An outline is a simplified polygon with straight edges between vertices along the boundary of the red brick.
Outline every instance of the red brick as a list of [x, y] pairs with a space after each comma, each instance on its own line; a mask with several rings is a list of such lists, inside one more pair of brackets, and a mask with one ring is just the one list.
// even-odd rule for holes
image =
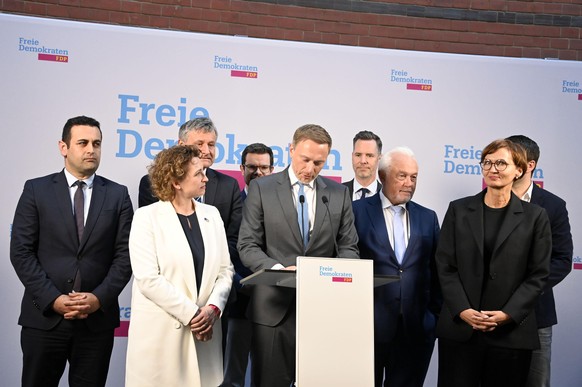
[[239, 18], [239, 20], [240, 24], [253, 25], [257, 25], [258, 23], [258, 15], [249, 13], [240, 13]]
[[266, 34], [269, 39], [272, 39], [283, 40], [284, 36], [284, 31], [277, 28], [267, 28], [266, 30]]
[[24, 12], [28, 14], [38, 15], [42, 16], [47, 14], [47, 6], [48, 5], [35, 3], [27, 2], [24, 6]]
[[323, 33], [322, 36], [322, 41], [323, 43], [332, 44], [339, 44], [339, 37], [337, 34], [329, 33]]
[[542, 49], [541, 52], [541, 58], [558, 58], [559, 56], [559, 50], [553, 49]]
[[382, 37], [377, 39], [378, 43], [377, 47], [380, 48], [394, 48], [396, 40], [392, 38], [382, 38]]
[[564, 49], [568, 49], [569, 47], [569, 40], [565, 39], [551, 39], [550, 42], [550, 48], [555, 49], [563, 50]]
[[320, 43], [322, 42], [322, 33], [320, 32], [308, 31], [303, 33], [306, 41]]
[[541, 49], [537, 48], [523, 48], [523, 57], [530, 58], [541, 58]]
[[120, 0], [93, 0], [90, 7], [93, 8], [105, 10], [120, 10], [121, 8], [121, 4]]
[[166, 17], [152, 16], [150, 18], [150, 26], [152, 27], [164, 29], [168, 29], [170, 25], [170, 18]]
[[2, 5], [1, 9], [4, 11], [15, 12], [24, 12], [26, 7], [25, 6], [25, 2], [21, 1], [6, 0], [2, 0]]
[[143, 3], [142, 6], [142, 13], [148, 15], [161, 15], [162, 13], [162, 6], [157, 4]]
[[567, 15], [578, 16], [582, 15], [582, 5], [574, 4], [564, 4], [562, 8], [563, 15]]
[[256, 37], [263, 38], [266, 36], [266, 29], [265, 27], [257, 26], [249, 26], [248, 29], [248, 36], [252, 37]]
[[220, 21], [221, 19], [221, 11], [214, 10], [208, 9], [201, 9], [199, 17], [201, 20], [205, 20], [211, 22], [216, 21]]
[[560, 60], [576, 60], [577, 58], [577, 53], [576, 51], [566, 50], [560, 50], [559, 52], [559, 56], [558, 56]]
[[581, 28], [567, 27], [562, 27], [560, 33], [560, 37], [565, 38], [578, 39], [582, 38], [580, 34], [582, 29]]
[[505, 47], [504, 50], [504, 56], [513, 57], [522, 57], [523, 54], [522, 49], [523, 48], [517, 47]]
[[258, 24], [262, 26], [269, 27], [276, 27], [278, 24], [278, 19], [275, 17], [268, 15], [258, 15]]
[[228, 34], [231, 35], [239, 35], [248, 36], [248, 33], [247, 26], [242, 25], [238, 24], [231, 24], [233, 25], [229, 25], [229, 30]]
[[353, 46], [357, 46], [358, 44], [358, 36], [354, 35], [345, 35], [345, 34], [339, 36], [339, 44]]
[[360, 41], [360, 46], [369, 47], [377, 47], [378, 45], [378, 38], [369, 36], [360, 36], [359, 43]]
[[220, 22], [219, 23], [215, 22], [211, 23], [207, 23], [207, 32], [215, 34], [219, 34], [226, 35], [229, 33], [229, 24]]
[[169, 29], [179, 30], [185, 31], [189, 30], [189, 20], [185, 19], [176, 18], [172, 18], [171, 20], [170, 18], [170, 24]]
[[393, 48], [397, 49], [406, 50], [413, 50], [414, 48], [414, 41], [405, 39], [396, 39], [394, 42]]
[[231, 1], [229, 0], [212, 0], [212, 1], [210, 5], [211, 8], [217, 10], [229, 10], [231, 7]]
[[124, 11], [129, 12], [133, 12], [137, 13], [141, 12], [141, 4], [135, 1], [125, 1], [125, 0], [121, 2], [121, 10]]
[[562, 4], [551, 4], [545, 3], [547, 4], [543, 4], [543, 9], [542, 13], [547, 14], [551, 14], [562, 15], [563, 13]]
[[304, 36], [303, 33], [303, 31], [287, 30], [284, 33], [284, 37], [286, 40], [297, 41], [302, 41]]

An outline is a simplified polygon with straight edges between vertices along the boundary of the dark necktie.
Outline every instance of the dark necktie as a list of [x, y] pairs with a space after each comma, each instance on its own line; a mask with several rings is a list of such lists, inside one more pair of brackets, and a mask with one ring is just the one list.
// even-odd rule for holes
[[362, 188], [357, 191], [361, 192], [360, 200], [364, 199], [366, 196], [370, 191], [370, 190], [366, 188]]
[[84, 230], [84, 196], [83, 189], [85, 182], [79, 180], [74, 183], [77, 187], [77, 189], [74, 195], [74, 212], [76, 223], [79, 243], [81, 242]]
[[[77, 189], [74, 195], [74, 214], [76, 222], [79, 243], [81, 243], [82, 238], [84, 230], [84, 197], [83, 188], [86, 183], [82, 181], [78, 180], [73, 184], [77, 186]], [[74, 278], [73, 287], [73, 291], [79, 292], [81, 289], [81, 274], [78, 268]]]

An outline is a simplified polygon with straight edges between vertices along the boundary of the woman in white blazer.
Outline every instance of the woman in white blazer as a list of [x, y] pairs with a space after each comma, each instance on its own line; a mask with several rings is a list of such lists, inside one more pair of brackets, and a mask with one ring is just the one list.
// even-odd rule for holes
[[220, 316], [228, 297], [234, 272], [229, 256], [227, 241], [222, 221], [217, 208], [193, 200], [205, 193], [206, 178], [198, 149], [190, 146], [175, 146], [159, 153], [148, 170], [153, 191], [160, 201], [137, 210], [132, 225], [129, 241], [130, 256], [134, 277], [132, 290], [131, 317], [128, 339], [126, 370], [126, 387], [190, 386], [215, 387], [222, 382], [223, 374]]

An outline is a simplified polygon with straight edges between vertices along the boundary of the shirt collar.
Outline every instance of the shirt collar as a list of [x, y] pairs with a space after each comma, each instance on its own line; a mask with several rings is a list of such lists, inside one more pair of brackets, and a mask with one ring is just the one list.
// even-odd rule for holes
[[353, 192], [357, 192], [362, 188], [366, 188], [369, 190], [370, 196], [374, 194], [378, 191], [378, 182], [379, 181], [375, 180], [368, 186], [366, 187], [362, 186], [354, 177], [353, 186]]
[[[384, 194], [381, 190], [378, 194], [380, 197], [382, 205], [383, 210], [384, 209], [394, 206], [390, 201]], [[406, 204], [400, 204], [397, 206], [403, 207], [403, 208], [406, 212]]]
[[[71, 174], [65, 167], [64, 169], [64, 173], [69, 187], [72, 187], [73, 185], [78, 179]], [[92, 188], [93, 182], [94, 182], [95, 174], [93, 174], [88, 178], [84, 179], [80, 179], [85, 182], [87, 186], [87, 188]]]
[[[295, 175], [295, 174], [290, 166], [288, 169], [288, 173], [290, 181], [292, 187], [297, 183], [299, 182], [298, 178]], [[312, 181], [308, 183], [303, 183], [306, 185], [310, 188], [313, 188], [314, 184], [314, 182]]]
[[526, 191], [521, 199], [522, 200], [530, 203], [532, 195], [533, 191], [533, 184], [536, 184], [532, 181], [527, 191]]

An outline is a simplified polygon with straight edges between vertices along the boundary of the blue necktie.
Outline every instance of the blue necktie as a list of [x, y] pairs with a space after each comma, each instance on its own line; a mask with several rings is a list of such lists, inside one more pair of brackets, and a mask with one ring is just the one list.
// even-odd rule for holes
[[357, 191], [361, 192], [360, 200], [364, 199], [365, 197], [366, 199], [366, 195], [370, 192], [370, 190], [366, 188], [362, 188]]
[[406, 248], [404, 228], [403, 222], [401, 214], [403, 207], [399, 206], [391, 206], [390, 209], [393, 213], [393, 225], [394, 245], [394, 249], [398, 262], [402, 263], [403, 258]]
[[300, 230], [303, 241], [304, 247], [305, 251], [309, 240], [309, 218], [308, 203], [306, 199], [305, 191], [304, 189], [305, 185], [299, 182], [297, 183], [299, 187], [297, 205], [298, 221]]

